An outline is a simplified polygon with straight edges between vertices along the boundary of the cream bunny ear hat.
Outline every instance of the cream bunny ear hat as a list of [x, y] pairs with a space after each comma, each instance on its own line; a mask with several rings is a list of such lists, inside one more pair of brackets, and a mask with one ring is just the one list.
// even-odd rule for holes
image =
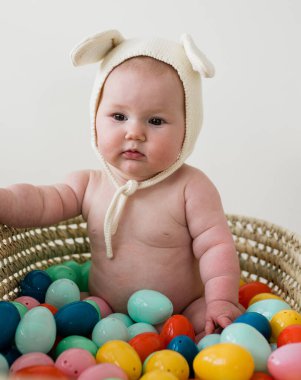
[[[105, 170], [115, 186], [116, 190], [105, 216], [104, 227], [104, 234], [108, 258], [113, 258], [112, 241], [112, 236], [116, 233], [120, 217], [127, 198], [137, 190], [151, 186], [165, 179], [177, 170], [184, 162], [191, 153], [201, 128], [202, 122], [201, 76], [211, 78], [214, 74], [214, 67], [197, 47], [190, 36], [186, 34], [182, 36], [179, 43], [158, 38], [146, 39], [126, 39], [116, 30], [109, 30], [95, 35], [86, 39], [74, 48], [71, 53], [71, 58], [74, 66], [78, 66], [93, 63], [100, 62], [93, 89], [90, 102], [90, 114], [92, 146], [103, 165]], [[186, 125], [184, 141], [181, 152], [178, 158], [172, 165], [153, 177], [141, 182], [130, 180], [123, 186], [119, 186], [108, 164], [97, 148], [96, 125], [96, 117], [101, 91], [105, 81], [112, 70], [126, 60], [139, 56], [146, 56], [151, 57], [170, 65], [176, 70], [183, 84], [185, 96]]]

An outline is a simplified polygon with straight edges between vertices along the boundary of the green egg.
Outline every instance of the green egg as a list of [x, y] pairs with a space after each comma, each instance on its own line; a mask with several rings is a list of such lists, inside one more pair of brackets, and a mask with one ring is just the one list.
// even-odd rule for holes
[[1, 374], [3, 375], [7, 373], [8, 373], [9, 369], [9, 366], [7, 361], [5, 357], [1, 354], [0, 355], [0, 376]]
[[67, 266], [72, 269], [74, 270], [77, 275], [78, 279], [80, 277], [81, 271], [81, 264], [80, 264], [77, 262], [73, 260], [68, 260], [70, 261], [66, 261], [62, 264], [66, 266]]
[[49, 267], [46, 271], [50, 277], [52, 281], [55, 281], [59, 279], [69, 279], [75, 282], [76, 284], [78, 281], [78, 276], [75, 270], [74, 269], [69, 267], [70, 266], [63, 265], [59, 264], [61, 265], [56, 265]]
[[89, 292], [89, 274], [91, 265], [91, 261], [89, 260], [82, 264], [81, 267], [80, 277], [78, 283], [80, 291], [83, 292]]
[[77, 335], [73, 335], [65, 338], [61, 340], [58, 344], [55, 349], [55, 353], [54, 354], [56, 359], [62, 352], [63, 352], [68, 349], [73, 348], [80, 348], [89, 351], [95, 358], [98, 349], [97, 345], [91, 340], [85, 337]]
[[12, 304], [17, 308], [20, 315], [21, 320], [28, 311], [27, 307], [19, 302], [15, 301], [11, 301]]

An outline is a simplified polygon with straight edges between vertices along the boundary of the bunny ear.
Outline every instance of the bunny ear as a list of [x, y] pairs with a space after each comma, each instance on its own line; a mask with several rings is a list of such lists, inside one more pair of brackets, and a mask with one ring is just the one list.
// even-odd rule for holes
[[108, 52], [125, 40], [122, 35], [116, 30], [109, 30], [95, 35], [84, 40], [71, 51], [71, 58], [74, 66], [78, 66], [97, 62], [102, 60]]
[[186, 54], [192, 66], [193, 70], [199, 72], [202, 76], [207, 77], [213, 77], [215, 72], [213, 64], [207, 59], [207, 58], [199, 49], [195, 44], [190, 35], [186, 34], [184, 34], [181, 38], [181, 42], [184, 48]]

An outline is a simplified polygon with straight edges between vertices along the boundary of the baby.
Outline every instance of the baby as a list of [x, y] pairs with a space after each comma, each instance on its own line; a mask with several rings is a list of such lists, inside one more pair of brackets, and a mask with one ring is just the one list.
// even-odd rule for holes
[[174, 306], [174, 313], [181, 313], [188, 317], [194, 326], [198, 339], [205, 333], [212, 333], [218, 326], [224, 328], [241, 314], [238, 296], [240, 269], [234, 245], [223, 210], [218, 192], [209, 179], [199, 170], [183, 163], [192, 150], [201, 126], [202, 116], [200, 76], [213, 76], [213, 66], [197, 48], [189, 36], [184, 35], [180, 44], [155, 38], [150, 40], [125, 40], [118, 31], [106, 31], [86, 40], [74, 49], [72, 58], [75, 65], [79, 65], [101, 61], [91, 99], [91, 116], [92, 144], [103, 165], [103, 171], [81, 171], [70, 174], [63, 183], [50, 186], [36, 186], [20, 184], [0, 190], [0, 222], [17, 227], [46, 226], [82, 214], [87, 223], [92, 255], [90, 278], [90, 293], [106, 300], [116, 312], [126, 312], [127, 301], [131, 294], [140, 289], [153, 289], [161, 292], [170, 298]]

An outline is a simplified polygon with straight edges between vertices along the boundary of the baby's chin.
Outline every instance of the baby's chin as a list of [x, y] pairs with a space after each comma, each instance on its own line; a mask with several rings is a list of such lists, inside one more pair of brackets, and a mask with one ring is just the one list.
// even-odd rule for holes
[[135, 180], [139, 182], [142, 182], [146, 180], [150, 179], [154, 177], [160, 173], [160, 171], [156, 172], [155, 171], [153, 172], [145, 173], [145, 171], [135, 170], [123, 170], [110, 164], [109, 165], [111, 170], [115, 178], [116, 179], [121, 182], [126, 182], [130, 180]]

